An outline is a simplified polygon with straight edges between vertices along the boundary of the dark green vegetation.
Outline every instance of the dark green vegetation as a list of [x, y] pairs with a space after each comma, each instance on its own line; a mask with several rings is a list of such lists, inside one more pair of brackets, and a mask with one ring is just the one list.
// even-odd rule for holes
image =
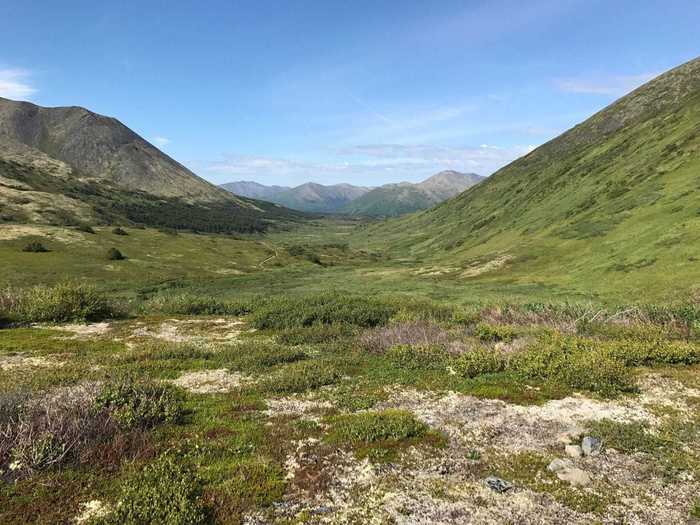
[[373, 247], [389, 246], [394, 256], [407, 258], [427, 267], [426, 271], [456, 281], [475, 281], [511, 289], [528, 285], [567, 290], [571, 293], [610, 295], [612, 289], [624, 294], [645, 293], [666, 301], [700, 281], [700, 178], [700, 133], [700, 59], [696, 59], [655, 79], [570, 130], [509, 165], [456, 198], [427, 211], [362, 231], [361, 235]]
[[[112, 320], [110, 332], [75, 339], [53, 329], [22, 327], [32, 322], [112, 318], [120, 309], [90, 287], [65, 285], [4, 293], [0, 311], [16, 325], [0, 331], [0, 465], [5, 480], [0, 486], [0, 522], [23, 523], [28, 512], [40, 523], [70, 522], [88, 500], [101, 500], [109, 512], [94, 523], [241, 523], [245, 515], [256, 511], [272, 520], [278, 502], [325, 490], [323, 473], [332, 466], [338, 450], [377, 464], [405, 465], [410, 450], [439, 455], [448, 438], [408, 410], [380, 406], [390, 398], [387, 390], [450, 391], [526, 404], [540, 403], [576, 392], [612, 398], [634, 394], [647, 366], [656, 371], [695, 371], [700, 360], [698, 305], [596, 311], [590, 318], [582, 307], [568, 304], [490, 305], [453, 307], [404, 297], [367, 297], [338, 294], [251, 297], [235, 302], [204, 296], [162, 293], [121, 307], [123, 320]], [[671, 419], [662, 430], [601, 422], [590, 430], [623, 453], [643, 451], [667, 477], [678, 476], [697, 465], [695, 454], [680, 445], [697, 439], [695, 427], [679, 426]], [[536, 490], [553, 492], [555, 499], [572, 508], [604, 513], [606, 503], [594, 495], [584, 495], [560, 482], [544, 484], [522, 470], [524, 465], [547, 464], [543, 457], [509, 459], [472, 452], [472, 461], [487, 463], [478, 468], [504, 473]], [[318, 439], [319, 470], [285, 478], [285, 460], [303, 439]], [[232, 339], [216, 339], [220, 319], [209, 316], [241, 315], [247, 331]], [[213, 379], [194, 375], [189, 384], [205, 389], [191, 391], [168, 382], [192, 373], [216, 373], [215, 378], [232, 378], [222, 390], [205, 390]], [[312, 402], [312, 412], [277, 414], [274, 403], [286, 400]], [[186, 340], [164, 341], [153, 337], [166, 325], [186, 330]]]
[[[212, 233], [245, 233], [266, 231], [270, 226], [284, 226], [301, 220], [304, 216], [300, 212], [296, 212], [265, 202], [241, 199], [233, 203], [224, 200], [207, 202], [187, 201], [179, 197], [157, 196], [143, 191], [127, 189], [108, 181], [97, 181], [60, 176], [36, 166], [27, 166], [13, 160], [7, 160], [0, 157], [0, 197], [6, 202], [1, 220], [5, 222], [37, 222], [54, 225], [76, 226], [86, 221], [102, 225], [115, 223], [152, 226]], [[41, 204], [40, 216], [36, 216], [37, 211], [29, 211], [37, 204]], [[114, 231], [124, 231], [118, 228]]]

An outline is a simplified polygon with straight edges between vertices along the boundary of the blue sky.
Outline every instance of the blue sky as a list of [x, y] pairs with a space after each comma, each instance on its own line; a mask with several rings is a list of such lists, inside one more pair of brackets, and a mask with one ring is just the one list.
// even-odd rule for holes
[[310, 180], [325, 183], [347, 182], [370, 185], [420, 179], [445, 168], [487, 174], [580, 121], [653, 76], [700, 54], [700, 1], [619, 0], [441, 1], [288, 0], [220, 1], [25, 2], [0, 0], [0, 96], [33, 101], [42, 105], [79, 105], [117, 118], [205, 178], [217, 183], [244, 179], [269, 184], [297, 184]]

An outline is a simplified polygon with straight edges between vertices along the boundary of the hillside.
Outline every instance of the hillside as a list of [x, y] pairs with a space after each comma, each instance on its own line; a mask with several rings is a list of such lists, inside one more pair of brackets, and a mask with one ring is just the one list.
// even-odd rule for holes
[[379, 187], [354, 200], [343, 208], [343, 212], [353, 215], [374, 216], [397, 216], [429, 208], [459, 194], [463, 191], [481, 181], [484, 178], [476, 174], [465, 174], [453, 171], [443, 171], [417, 184], [406, 183], [390, 184]]
[[315, 183], [307, 183], [292, 188], [281, 186], [268, 186], [250, 181], [241, 181], [224, 184], [221, 187], [239, 196], [265, 200], [301, 211], [321, 213], [337, 213], [361, 216], [396, 216], [428, 208], [456, 195], [483, 179], [477, 174], [465, 174], [453, 171], [443, 171], [417, 184], [408, 183], [388, 184], [375, 188], [356, 186], [349, 184], [323, 185]]
[[696, 59], [658, 77], [553, 140], [507, 166], [473, 188], [433, 209], [362, 232], [362, 238], [377, 246], [389, 246], [405, 256], [413, 257], [427, 265], [425, 273], [464, 280], [502, 281], [525, 287], [547, 286], [596, 291], [618, 289], [669, 295], [680, 289], [687, 290], [700, 281], [700, 71], [700, 59]]
[[239, 198], [205, 181], [146, 141], [114, 118], [102, 116], [80, 107], [45, 108], [29, 103], [0, 98], [0, 209], [3, 221], [69, 224], [81, 222], [136, 222], [166, 227], [199, 229], [205, 231], [259, 231], [280, 220], [292, 220], [300, 214], [267, 204]]

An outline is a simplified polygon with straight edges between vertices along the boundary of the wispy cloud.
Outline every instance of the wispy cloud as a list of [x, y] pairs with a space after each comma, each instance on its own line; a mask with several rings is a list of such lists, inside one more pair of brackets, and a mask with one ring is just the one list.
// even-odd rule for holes
[[242, 155], [230, 155], [218, 161], [189, 163], [191, 167], [202, 175], [219, 183], [245, 179], [268, 184], [298, 184], [309, 181], [324, 183], [354, 182], [361, 183], [368, 181], [375, 185], [404, 181], [419, 181], [439, 171], [447, 169], [474, 172], [487, 175], [532, 150], [534, 146], [528, 145], [522, 146], [502, 147], [485, 144], [476, 147], [454, 148], [427, 145], [365, 144], [336, 150], [332, 159], [327, 162], [308, 162], [289, 159]]
[[633, 90], [657, 76], [658, 73], [651, 72], [634, 75], [603, 76], [591, 77], [581, 77], [562, 79], [555, 80], [555, 82], [559, 90], [571, 93], [613, 96], [617, 96], [625, 94]]
[[154, 144], [161, 148], [162, 148], [170, 144], [171, 140], [165, 137], [161, 136], [154, 136], [151, 140]]
[[27, 99], [37, 91], [30, 83], [30, 79], [31, 75], [29, 71], [22, 69], [10, 68], [12, 69], [0, 69], [0, 96], [13, 99]]

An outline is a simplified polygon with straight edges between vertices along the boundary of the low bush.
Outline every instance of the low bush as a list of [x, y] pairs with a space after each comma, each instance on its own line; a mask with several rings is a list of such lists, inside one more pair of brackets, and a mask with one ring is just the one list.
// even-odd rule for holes
[[329, 325], [342, 323], [362, 327], [372, 327], [386, 324], [389, 319], [396, 311], [395, 307], [389, 305], [381, 301], [365, 297], [352, 297], [336, 294], [325, 294], [320, 295], [293, 297], [289, 296], [274, 298], [253, 312], [250, 321], [253, 326], [258, 329], [285, 329], [311, 326], [317, 324]]
[[417, 420], [410, 412], [402, 410], [385, 410], [377, 412], [364, 412], [353, 414], [348, 414], [331, 417], [328, 421], [331, 428], [329, 440], [338, 443], [365, 444], [389, 440], [400, 440], [424, 436], [428, 431], [428, 427], [423, 423]]
[[122, 236], [126, 236], [128, 235], [127, 231], [120, 227], [117, 227], [112, 230], [112, 232], [113, 234]]
[[294, 393], [300, 393], [312, 389], [338, 382], [342, 376], [341, 372], [333, 365], [322, 361], [314, 360], [316, 361], [303, 361], [287, 365], [281, 368], [274, 374], [263, 382], [263, 388], [268, 391], [281, 394]]
[[248, 341], [229, 346], [217, 352], [216, 359], [228, 368], [246, 371], [259, 371], [280, 364], [291, 363], [305, 359], [308, 356], [301, 350], [287, 347], [279, 344], [260, 341]]
[[445, 345], [459, 338], [454, 336], [450, 331], [435, 323], [423, 321], [413, 321], [409, 322], [393, 322], [387, 325], [366, 330], [359, 335], [358, 341], [364, 350], [374, 353], [383, 353], [397, 345]]
[[33, 400], [23, 395], [3, 394], [0, 398], [0, 471], [7, 471], [10, 463], [16, 476], [27, 475], [54, 467], [80, 463], [83, 456], [89, 455], [94, 447], [112, 438], [117, 431], [117, 427], [108, 410], [100, 409], [94, 410], [95, 388], [90, 386], [68, 388]]
[[453, 360], [451, 365], [454, 370], [459, 376], [467, 378], [473, 378], [481, 375], [500, 372], [506, 369], [507, 365], [507, 360], [505, 355], [499, 351], [482, 348], [477, 348], [473, 350], [464, 352], [458, 356]]
[[648, 366], [660, 364], [666, 364], [670, 365], [681, 364], [690, 365], [700, 363], [700, 346], [689, 342], [657, 340], [648, 341], [628, 340], [610, 342], [606, 346], [607, 354], [622, 361], [628, 366]]
[[511, 342], [516, 336], [516, 332], [513, 327], [509, 326], [484, 323], [478, 323], [474, 330], [474, 335], [484, 342]]
[[626, 368], [624, 361], [610, 354], [601, 342], [562, 336], [558, 334], [549, 334], [541, 337], [537, 344], [522, 352], [513, 354], [509, 366], [525, 378], [562, 383], [570, 387], [593, 391], [608, 395], [634, 390], [634, 384], [631, 371]]
[[118, 423], [123, 429], [144, 428], [149, 428], [162, 423], [176, 423], [180, 421], [183, 415], [182, 403], [174, 388], [163, 384], [128, 377], [104, 385], [96, 399], [95, 404], [97, 408], [110, 410]]
[[280, 343], [287, 345], [301, 345], [308, 344], [312, 345], [336, 341], [351, 336], [354, 332], [351, 326], [340, 324], [334, 324], [330, 325], [315, 325], [308, 327], [300, 327], [287, 329], [280, 332], [276, 335], [276, 340]]
[[179, 294], [158, 295], [149, 299], [143, 304], [142, 309], [147, 313], [159, 313], [173, 315], [228, 315], [239, 316], [249, 313], [255, 300], [223, 301], [210, 296], [205, 296], [183, 293]]
[[386, 354], [387, 359], [395, 366], [399, 368], [411, 370], [424, 369], [445, 369], [450, 356], [443, 346], [435, 345], [396, 345], [388, 350]]
[[110, 260], [114, 261], [125, 260], [126, 258], [122, 253], [121, 251], [116, 248], [110, 248], [107, 253], [107, 259]]
[[648, 423], [644, 422], [621, 422], [608, 419], [603, 419], [598, 421], [593, 421], [589, 423], [587, 431], [588, 433], [601, 439], [605, 445], [625, 453], [629, 453], [642, 452], [652, 454], [661, 450], [666, 445], [665, 441], [656, 435]]
[[208, 523], [209, 513], [203, 501], [203, 484], [195, 470], [187, 466], [174, 453], [164, 455], [127, 479], [122, 485], [117, 503], [109, 514], [94, 521], [93, 525], [132, 525], [155, 524], [182, 525], [196, 525]]
[[36, 253], [43, 253], [51, 251], [44, 246], [41, 242], [33, 241], [24, 246], [22, 250], [23, 252]]
[[53, 286], [38, 286], [23, 290], [6, 289], [0, 293], [0, 311], [4, 311], [7, 317], [21, 323], [46, 322], [95, 321], [117, 316], [121, 313], [116, 305], [93, 287], [88, 285], [72, 283], [64, 283]]

